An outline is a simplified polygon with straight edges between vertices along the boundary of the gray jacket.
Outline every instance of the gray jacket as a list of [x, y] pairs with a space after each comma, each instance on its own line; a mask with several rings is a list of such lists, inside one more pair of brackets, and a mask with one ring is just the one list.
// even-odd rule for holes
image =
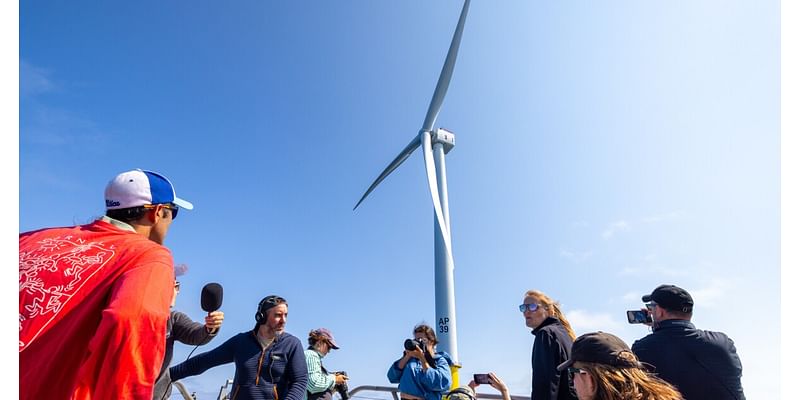
[[171, 381], [169, 372], [169, 368], [173, 355], [173, 348], [176, 340], [182, 343], [190, 345], [202, 345], [211, 341], [216, 335], [218, 331], [212, 333], [208, 333], [203, 324], [192, 321], [186, 314], [176, 311], [171, 311], [170, 317], [167, 324], [166, 345], [164, 358], [162, 366], [154, 388], [154, 393], [153, 400], [159, 400], [169, 398], [171, 391]]

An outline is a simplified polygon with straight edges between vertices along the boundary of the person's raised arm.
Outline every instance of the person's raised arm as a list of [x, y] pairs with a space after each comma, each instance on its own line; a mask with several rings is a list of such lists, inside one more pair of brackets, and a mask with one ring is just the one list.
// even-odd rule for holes
[[[503, 400], [511, 400], [510, 394], [507, 387], [503, 381], [495, 374], [493, 372], [489, 372], [488, 375], [490, 385], [501, 393]], [[476, 388], [481, 385], [472, 380], [468, 384], [475, 392], [478, 398]]]
[[410, 359], [413, 358], [409, 352], [404, 350], [403, 356], [399, 359], [392, 363], [387, 373], [387, 377], [390, 383], [399, 383], [403, 370]]
[[[208, 343], [216, 336], [218, 329], [209, 329], [208, 318], [210, 317], [206, 316], [206, 325], [193, 321], [185, 313], [175, 311], [173, 320], [172, 335], [175, 340], [188, 345], [200, 345]], [[221, 320], [219, 324], [221, 325]]]
[[169, 369], [172, 381], [176, 381], [189, 376], [198, 375], [211, 368], [220, 365], [232, 362], [234, 361], [234, 351], [236, 347], [236, 342], [240, 339], [240, 335], [236, 335], [214, 349], [190, 358], [184, 362], [174, 366]]

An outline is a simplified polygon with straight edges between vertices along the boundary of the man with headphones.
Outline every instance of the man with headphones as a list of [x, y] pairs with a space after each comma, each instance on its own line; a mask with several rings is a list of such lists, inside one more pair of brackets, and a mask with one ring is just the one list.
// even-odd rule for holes
[[197, 355], [182, 363], [170, 368], [170, 375], [174, 381], [190, 376], [198, 375], [210, 368], [227, 363], [234, 362], [236, 367], [234, 383], [230, 398], [236, 400], [304, 400], [308, 376], [303, 347], [298, 338], [284, 331], [288, 314], [288, 303], [281, 297], [271, 294], [260, 301], [255, 316], [256, 323], [253, 330], [240, 333], [211, 351]]
[[646, 303], [646, 310], [652, 317], [652, 327], [653, 333], [635, 342], [631, 348], [641, 362], [655, 366], [654, 372], [662, 379], [676, 386], [686, 400], [717, 399], [745, 400], [741, 383], [742, 365], [733, 342], [725, 333], [697, 329], [691, 322], [694, 301], [687, 291], [674, 285], [659, 285], [651, 294], [642, 296], [642, 301]]

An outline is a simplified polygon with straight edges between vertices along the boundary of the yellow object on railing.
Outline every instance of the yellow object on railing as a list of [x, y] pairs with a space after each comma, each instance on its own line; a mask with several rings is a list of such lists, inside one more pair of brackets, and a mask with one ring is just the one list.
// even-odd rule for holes
[[451, 385], [450, 389], [452, 390], [460, 386], [459, 383], [459, 369], [463, 366], [459, 364], [452, 364], [454, 365], [450, 365], [450, 368], [452, 379]]

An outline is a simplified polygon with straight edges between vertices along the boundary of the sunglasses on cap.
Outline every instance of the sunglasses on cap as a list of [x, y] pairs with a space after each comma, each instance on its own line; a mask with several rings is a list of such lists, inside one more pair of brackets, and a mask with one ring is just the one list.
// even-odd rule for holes
[[539, 304], [533, 303], [529, 303], [531, 304], [523, 304], [519, 305], [519, 310], [524, 313], [524, 312], [530, 310], [528, 311], [534, 312], [539, 308], [542, 306]]

